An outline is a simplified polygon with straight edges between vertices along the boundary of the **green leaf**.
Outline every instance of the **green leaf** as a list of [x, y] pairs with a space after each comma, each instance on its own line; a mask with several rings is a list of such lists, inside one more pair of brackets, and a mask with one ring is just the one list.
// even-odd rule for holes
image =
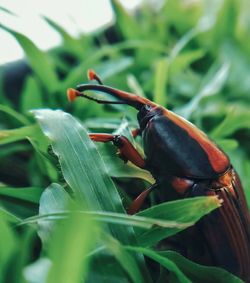
[[239, 144], [236, 140], [232, 139], [218, 139], [220, 140], [216, 140], [216, 144], [217, 144], [226, 152], [228, 152], [236, 149], [239, 145]]
[[37, 214], [38, 210], [38, 204], [35, 203], [30, 201], [22, 200], [18, 199], [18, 198], [1, 195], [0, 203], [0, 207], [1, 207], [9, 213], [13, 215], [15, 217], [19, 219], [21, 219], [29, 217]]
[[97, 65], [96, 64], [95, 70], [100, 76], [103, 80], [104, 80], [113, 76], [125, 70], [129, 67], [134, 63], [134, 59], [131, 57], [127, 57], [123, 56], [122, 58], [109, 60], [109, 61], [101, 63]]
[[60, 34], [63, 39], [64, 43], [64, 48], [65, 48], [71, 53], [78, 57], [80, 59], [82, 59], [84, 49], [80, 41], [74, 38], [60, 25], [53, 20], [44, 16], [45, 17], [43, 17], [48, 24]]
[[238, 148], [237, 150], [231, 151], [229, 156], [233, 166], [239, 175], [243, 186], [248, 205], [249, 209], [250, 207], [250, 181], [249, 177], [250, 167], [250, 163], [249, 159], [246, 155], [246, 154], [242, 149]]
[[5, 12], [6, 13], [7, 13], [13, 16], [18, 16], [10, 10], [2, 6], [0, 6], [0, 10]]
[[158, 253], [165, 258], [170, 260], [176, 264], [188, 278], [190, 278], [191, 282], [202, 283], [204, 282], [209, 283], [243, 283], [243, 281], [225, 270], [221, 269], [222, 268], [204, 266], [193, 262], [187, 259], [181, 255], [173, 251], [164, 251]]
[[33, 70], [49, 93], [54, 93], [58, 88], [58, 79], [54, 69], [53, 69], [46, 54], [39, 49], [38, 48], [31, 40], [24, 35], [9, 28], [1, 24], [0, 27], [2, 28], [14, 36], [23, 49], [26, 55]]
[[[154, 227], [184, 229], [188, 227], [194, 223], [190, 222], [177, 222], [173, 220], [164, 220], [152, 218], [133, 215], [134, 216], [118, 213], [108, 212], [84, 211], [75, 209], [72, 213], [76, 213], [86, 215], [99, 222], [115, 224], [119, 225], [132, 226], [147, 229], [156, 228]], [[45, 221], [52, 222], [57, 219], [64, 219], [68, 217], [70, 213], [70, 211], [65, 210], [66, 205], [69, 201], [67, 194], [62, 187], [56, 184], [53, 184], [46, 189], [41, 198], [39, 215], [30, 217], [26, 219], [20, 221], [19, 225], [29, 224], [42, 221], [45, 222]]]
[[11, 213], [2, 207], [0, 207], [0, 218], [4, 218], [6, 221], [7, 222], [12, 225], [15, 224], [19, 224], [21, 220], [20, 218], [19, 218], [15, 215]]
[[177, 42], [174, 47], [171, 51], [170, 56], [170, 60], [171, 62], [175, 60], [176, 58], [184, 48], [192, 39], [201, 34], [208, 31], [212, 28], [214, 27], [215, 20], [217, 9], [218, 11], [218, 3], [217, 5], [214, 1], [213, 5], [209, 5], [208, 3], [204, 2], [205, 4], [204, 3], [203, 13], [199, 19], [196, 25], [183, 35]]
[[118, 178], [138, 178], [146, 181], [152, 185], [155, 181], [151, 174], [149, 172], [138, 167], [129, 162], [125, 164], [116, 154], [116, 150], [114, 146], [113, 145], [103, 144], [97, 144], [98, 148], [105, 163], [109, 174], [111, 177]]
[[225, 83], [228, 77], [229, 71], [229, 66], [230, 66], [229, 62], [226, 62], [218, 69], [216, 65], [213, 65], [203, 80], [202, 84], [198, 93], [190, 102], [176, 112], [187, 119], [191, 116], [193, 112], [197, 109], [201, 101], [206, 97], [208, 97], [216, 94], [221, 90]]
[[[192, 225], [207, 213], [220, 206], [220, 201], [215, 197], [198, 197], [196, 198], [188, 199], [169, 202], [158, 205], [143, 211], [134, 216], [130, 216], [122, 214], [103, 212], [99, 212], [75, 211], [78, 213], [86, 214], [94, 218], [95, 221], [99, 221], [116, 224], [137, 227], [137, 236], [140, 244], [147, 245], [152, 245], [164, 238], [171, 236]], [[65, 200], [70, 199], [62, 188], [56, 187], [53, 185], [43, 193], [41, 200], [40, 217], [32, 217], [21, 222], [21, 224], [32, 223], [39, 220], [49, 226], [50, 224], [45, 221], [66, 217], [69, 213], [64, 211], [65, 205]]]
[[221, 138], [226, 137], [231, 135], [235, 132], [240, 129], [250, 129], [250, 114], [248, 110], [240, 107], [233, 109], [230, 110], [225, 118], [210, 134], [211, 137], [215, 139], [216, 138]]
[[30, 123], [28, 119], [23, 115], [19, 113], [13, 109], [8, 106], [4, 105], [0, 105], [0, 111], [7, 114], [8, 115], [13, 118], [21, 124], [24, 125], [29, 125]]
[[39, 86], [35, 78], [31, 76], [30, 76], [26, 79], [21, 98], [21, 108], [22, 112], [26, 112], [31, 110], [30, 109], [40, 108], [44, 106], [41, 88]]
[[57, 225], [50, 244], [49, 251], [52, 264], [48, 274], [47, 283], [61, 282], [62, 283], [70, 283], [72, 282], [77, 283], [83, 282], [87, 276], [89, 267], [88, 267], [90, 258], [88, 256], [95, 244], [97, 235], [96, 226], [91, 219], [86, 216], [84, 217], [80, 214], [74, 213]]
[[45, 135], [51, 140], [53, 149], [55, 153], [59, 158], [65, 179], [72, 189], [77, 199], [84, 202], [93, 209], [98, 210], [102, 210], [103, 209], [109, 211], [124, 212], [119, 196], [113, 183], [110, 178], [106, 175], [106, 169], [104, 164], [92, 141], [88, 137], [87, 133], [81, 124], [71, 116], [68, 114], [59, 110], [37, 110], [33, 112], [41, 127]]
[[137, 283], [141, 282], [145, 282], [145, 281], [139, 270], [135, 260], [133, 256], [126, 250], [124, 246], [123, 246], [115, 239], [106, 234], [105, 236], [104, 234], [104, 240], [106, 247], [115, 257], [120, 264], [129, 275], [132, 281], [133, 282]]
[[[117, 216], [116, 214], [102, 213], [96, 213], [97, 217], [93, 218], [94, 213], [83, 212], [76, 210], [63, 213], [64, 210], [67, 209], [67, 205], [70, 201], [69, 195], [65, 191], [62, 187], [56, 184], [53, 184], [45, 190], [41, 198], [40, 205], [40, 217], [33, 217], [26, 220], [21, 223], [32, 223], [35, 219], [39, 224], [39, 234], [42, 239], [44, 243], [49, 243], [49, 240], [55, 227], [55, 220], [60, 219], [72, 219], [72, 213], [77, 215], [83, 219], [89, 218], [92, 222], [98, 220], [97, 218], [103, 218], [103, 217], [112, 219], [112, 217]], [[105, 239], [105, 244], [110, 252], [111, 252], [125, 269], [130, 274], [131, 278], [135, 278], [134, 282], [144, 282], [140, 274], [140, 271], [137, 266], [135, 260], [119, 243], [119, 242], [107, 235], [101, 240]], [[128, 218], [129, 216], [122, 214], [119, 216], [122, 218], [124, 217]], [[127, 258], [124, 262], [124, 255]], [[70, 260], [72, 266], [72, 258], [68, 260]], [[131, 226], [131, 223], [127, 224]]]
[[36, 136], [37, 132], [40, 131], [37, 125], [32, 125], [30, 126], [20, 127], [20, 128], [9, 130], [4, 130], [0, 131], [0, 145], [6, 144], [22, 140], [24, 140], [32, 136]]
[[[15, 251], [16, 246], [18, 243], [13, 232], [8, 223], [5, 219], [5, 217], [1, 217], [0, 220], [1, 237], [0, 238], [0, 247], [1, 251], [0, 258], [0, 266], [1, 270], [0, 275], [0, 282], [7, 282], [4, 280], [7, 279], [8, 264], [10, 264], [10, 260], [13, 255]], [[6, 274], [6, 278], [5, 277]]]
[[59, 184], [54, 183], [45, 189], [40, 199], [39, 211], [38, 224], [39, 228], [38, 230], [38, 234], [40, 237], [44, 245], [45, 245], [49, 242], [54, 226], [55, 223], [53, 222], [44, 221], [42, 216], [44, 215], [62, 211], [66, 209], [69, 204], [70, 206], [70, 198], [68, 194], [66, 192]]
[[171, 63], [170, 72], [169, 70], [171, 77], [172, 77], [176, 76], [178, 73], [184, 70], [191, 64], [197, 60], [202, 58], [203, 57], [205, 52], [202, 50], [191, 50], [193, 51], [189, 51], [183, 52], [174, 58], [172, 62]]
[[[88, 136], [86, 131], [80, 123], [68, 114], [59, 110], [55, 111], [49, 110], [38, 110], [34, 112], [36, 118], [40, 124], [45, 135], [51, 140], [52, 144], [53, 150], [59, 159], [64, 177], [66, 181], [74, 192], [76, 200], [83, 203], [90, 209], [99, 211], [124, 212], [119, 195], [112, 181], [109, 177], [105, 166], [95, 146]], [[123, 243], [131, 243], [134, 239], [132, 228], [118, 227], [110, 227], [111, 234], [117, 239]], [[144, 269], [143, 259], [138, 255], [136, 260], [142, 270]]]
[[37, 187], [18, 188], [13, 188], [5, 186], [0, 186], [0, 196], [7, 196], [14, 199], [21, 201], [27, 201], [35, 203], [39, 203], [39, 201], [42, 191], [42, 189]]
[[[106, 45], [101, 48], [97, 50], [92, 51], [93, 55], [88, 57], [72, 70], [70, 72], [63, 82], [61, 86], [61, 90], [64, 91], [69, 87], [71, 87], [77, 84], [82, 80], [82, 76], [89, 68], [93, 68], [93, 66], [99, 62], [102, 62], [106, 57], [115, 58], [124, 50], [135, 49], [151, 50], [155, 50], [159, 52], [166, 53], [166, 47], [158, 44], [151, 41], [145, 40], [129, 40], [123, 42], [112, 45], [112, 47]], [[115, 67], [117, 62], [115, 59], [113, 65]], [[108, 70], [108, 72], [116, 72], [113, 70]], [[120, 60], [124, 59], [124, 55]]]
[[165, 58], [158, 60], [156, 63], [156, 69], [154, 79], [154, 102], [163, 106], [165, 106], [167, 103], [167, 87], [169, 68], [169, 62], [167, 58]]
[[[47, 283], [52, 282], [63, 282], [67, 283], [74, 282], [82, 282], [82, 279], [86, 277], [88, 272], [88, 263], [89, 259], [88, 254], [92, 249], [97, 237], [97, 229], [92, 219], [87, 215], [83, 215], [76, 212], [74, 213], [69, 213], [67, 218], [65, 218], [59, 223], [55, 221], [51, 222], [44, 221], [42, 218], [38, 219], [39, 228], [38, 233], [42, 240], [45, 247], [49, 247], [49, 252], [52, 264], [47, 276]], [[63, 188], [57, 184], [52, 184], [43, 193], [40, 201], [39, 214], [41, 217], [45, 214], [62, 211], [68, 208], [73, 211], [75, 211], [75, 205]], [[61, 248], [63, 244], [63, 249]]]
[[39, 259], [31, 263], [23, 269], [23, 273], [25, 280], [29, 283], [46, 283], [46, 278], [47, 280], [48, 273], [51, 267], [52, 263], [50, 259], [44, 257], [40, 257]]
[[142, 33], [140, 28], [134, 17], [127, 12], [118, 0], [111, 0], [111, 4], [115, 13], [117, 25], [123, 37], [127, 39], [134, 39], [141, 38]]
[[141, 252], [142, 253], [153, 260], [157, 262], [162, 266], [168, 270], [169, 272], [174, 274], [176, 278], [176, 280], [174, 281], [169, 281], [172, 282], [188, 283], [192, 283], [192, 282], [182, 271], [173, 261], [161, 255], [161, 253], [145, 248], [139, 247], [135, 247], [127, 246], [126, 249], [137, 252]]
[[[107, 61], [105, 61], [97, 65], [96, 64], [95, 70], [100, 76], [103, 80], [104, 80], [115, 74], [119, 73], [124, 70], [131, 66], [133, 63], [133, 59], [130, 57], [123, 56], [122, 58], [114, 59]], [[61, 86], [61, 90], [64, 91], [68, 88], [77, 85], [81, 81], [84, 74], [85, 73], [86, 73], [89, 68], [92, 68], [93, 60], [95, 63], [95, 58], [98, 54], [97, 55], [93, 55], [93, 58], [89, 58], [81, 64], [71, 72], [69, 74], [63, 82]]]
[[[191, 225], [198, 221], [201, 217], [209, 213], [213, 210], [221, 206], [220, 200], [216, 197], [197, 197], [163, 203], [142, 211], [137, 214], [139, 216], [154, 218], [164, 220], [173, 220], [180, 223], [188, 223]], [[136, 228], [138, 242], [144, 246], [151, 246], [163, 239], [173, 235], [183, 230], [183, 228], [163, 229], [160, 227], [155, 227], [150, 230], [144, 231]]]
[[128, 74], [127, 79], [127, 83], [129, 87], [132, 90], [130, 91], [136, 95], [140, 96], [145, 97], [145, 94], [142, 88], [142, 87], [135, 76], [131, 74]]

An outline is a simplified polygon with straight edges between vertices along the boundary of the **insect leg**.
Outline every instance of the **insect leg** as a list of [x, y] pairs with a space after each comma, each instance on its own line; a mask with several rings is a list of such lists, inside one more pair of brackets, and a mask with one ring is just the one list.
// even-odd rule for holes
[[135, 128], [137, 129], [132, 130], [132, 135], [135, 139], [138, 135], [141, 135], [141, 132], [139, 128]]
[[89, 134], [89, 136], [93, 141], [100, 142], [108, 142], [112, 141], [114, 145], [118, 148], [118, 153], [120, 158], [124, 160], [125, 162], [130, 161], [135, 165], [141, 168], [145, 168], [145, 161], [141, 156], [139, 153], [131, 143], [125, 136], [109, 134], [96, 133], [94, 134]]
[[146, 198], [155, 187], [157, 187], [157, 184], [155, 183], [147, 189], [145, 190], [132, 202], [127, 211], [128, 214], [132, 215], [138, 212], [142, 206]]

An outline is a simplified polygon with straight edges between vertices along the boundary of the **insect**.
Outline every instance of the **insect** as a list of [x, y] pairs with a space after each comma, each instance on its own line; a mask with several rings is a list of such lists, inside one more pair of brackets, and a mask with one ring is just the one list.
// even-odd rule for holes
[[[137, 116], [139, 128], [133, 131], [134, 136], [141, 134], [145, 155], [144, 160], [126, 137], [117, 135], [98, 133], [88, 135], [93, 141], [102, 142], [113, 142], [119, 149], [120, 157], [126, 161], [130, 161], [139, 167], [150, 171], [157, 182], [138, 196], [133, 202], [128, 212], [132, 214], [140, 209], [148, 194], [153, 190], [158, 191], [162, 202], [166, 201], [189, 197], [217, 195], [223, 202], [221, 207], [201, 219], [197, 225], [188, 231], [189, 241], [182, 253], [193, 260], [210, 265], [222, 267], [240, 277], [247, 282], [250, 282], [250, 222], [246, 201], [240, 180], [227, 155], [200, 130], [191, 123], [183, 118], [148, 99], [104, 85], [99, 77], [94, 71], [90, 69], [88, 76], [90, 80], [96, 80], [99, 84], [80, 84], [74, 89], [69, 89], [67, 93], [68, 99], [72, 101], [79, 97], [87, 98], [101, 104], [127, 104], [139, 110]], [[96, 91], [106, 93], [118, 99], [113, 101], [102, 99], [87, 95], [84, 91]], [[203, 245], [196, 254], [189, 255], [188, 248], [189, 244], [195, 247], [197, 235]]]

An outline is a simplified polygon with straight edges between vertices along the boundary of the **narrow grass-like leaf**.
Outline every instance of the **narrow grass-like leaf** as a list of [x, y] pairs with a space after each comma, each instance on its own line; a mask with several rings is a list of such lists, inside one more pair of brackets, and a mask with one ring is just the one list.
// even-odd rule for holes
[[166, 50], [165, 46], [154, 43], [150, 41], [142, 40], [129, 40], [124, 42], [112, 45], [112, 49], [110, 46], [104, 46], [98, 50], [94, 51], [92, 56], [89, 57], [75, 68], [71, 71], [62, 83], [61, 88], [62, 91], [79, 83], [82, 79], [82, 74], [88, 70], [86, 69], [92, 68], [96, 63], [100, 61], [104, 58], [108, 56], [112, 57], [116, 55], [117, 56], [121, 51], [129, 49], [141, 49], [145, 50], [146, 49], [159, 51], [165, 54]]
[[40, 131], [37, 125], [33, 125], [29, 126], [21, 127], [20, 128], [9, 130], [4, 130], [0, 131], [0, 145], [6, 144], [22, 140], [24, 140], [31, 136], [35, 136], [38, 130], [39, 131]]
[[107, 248], [115, 257], [120, 264], [123, 268], [129, 275], [133, 283], [141, 283], [145, 282], [144, 279], [139, 270], [135, 260], [133, 256], [130, 252], [126, 250], [124, 246], [122, 245], [115, 239], [106, 234], [105, 236], [104, 234], [104, 241]]
[[27, 283], [25, 279], [24, 280], [23, 269], [26, 265], [30, 263], [30, 258], [32, 258], [33, 254], [33, 250], [32, 248], [35, 244], [37, 239], [37, 235], [36, 230], [32, 227], [25, 227], [25, 229], [18, 235], [19, 241], [18, 246], [17, 255], [13, 264], [15, 272], [8, 274], [8, 282], [19, 283]]
[[[86, 204], [89, 209], [93, 210], [117, 212], [124, 212], [119, 195], [112, 181], [108, 176], [106, 168], [94, 144], [88, 137], [87, 133], [80, 123], [68, 114], [61, 111], [43, 110], [38, 110], [34, 112], [36, 118], [39, 122], [45, 135], [51, 140], [52, 144], [53, 150], [59, 159], [64, 177], [66, 181], [72, 189], [77, 200]], [[134, 238], [132, 228], [116, 227], [111, 226], [110, 229], [112, 235], [124, 244], [134, 242]], [[139, 254], [136, 260], [142, 270], [144, 265], [142, 259]]]
[[163, 106], [166, 106], [167, 98], [167, 86], [169, 71], [169, 63], [167, 58], [164, 58], [157, 61], [156, 66], [155, 76], [154, 83], [154, 102], [155, 102]]
[[138, 167], [129, 162], [125, 164], [117, 155], [116, 152], [116, 148], [112, 145], [99, 145], [98, 143], [98, 148], [107, 167], [108, 172], [111, 177], [118, 178], [138, 178], [146, 181], [152, 184], [156, 181], [154, 179], [152, 176], [149, 172]]
[[35, 203], [39, 203], [39, 201], [42, 191], [42, 189], [37, 187], [18, 188], [13, 188], [5, 186], [0, 186], [0, 196], [7, 196], [14, 199], [18, 200], [22, 200], [31, 202]]
[[141, 169], [129, 162], [125, 164], [115, 156], [115, 157], [110, 156], [106, 155], [107, 156], [103, 156], [103, 158], [106, 164], [107, 164], [108, 172], [111, 177], [118, 178], [138, 178], [146, 181], [151, 184], [155, 183], [155, 181], [151, 174], [148, 171]]
[[246, 153], [241, 149], [237, 149], [235, 150], [230, 152], [230, 158], [232, 163], [234, 167], [238, 173], [241, 179], [241, 183], [242, 182], [245, 194], [248, 204], [249, 210], [250, 208], [250, 181], [249, 177], [250, 167], [250, 162], [246, 155]]
[[0, 207], [1, 207], [8, 212], [16, 217], [16, 218], [21, 219], [27, 218], [37, 214], [38, 210], [38, 204], [30, 201], [22, 200], [18, 199], [18, 198], [1, 195], [0, 202]]
[[130, 67], [131, 67], [134, 62], [134, 60], [132, 57], [124, 56], [124, 57], [117, 59], [113, 59], [106, 62], [102, 62], [101, 64], [96, 65], [95, 69], [102, 79], [104, 80], [117, 74]]
[[175, 76], [176, 75], [180, 72], [184, 70], [192, 63], [199, 59], [203, 56], [205, 52], [202, 50], [196, 50], [194, 51], [189, 51], [183, 52], [176, 57], [174, 59], [171, 63], [170, 73], [171, 77]]
[[13, 16], [18, 16], [10, 10], [2, 6], [0, 6], [0, 10], [5, 12]]
[[[86, 215], [99, 222], [115, 224], [119, 225], [132, 226], [141, 228], [145, 229], [149, 229], [157, 227], [162, 228], [171, 228], [184, 229], [195, 223], [193, 222], [177, 222], [173, 220], [164, 220], [153, 218], [138, 216], [134, 215], [132, 216], [124, 214], [119, 213], [103, 212], [87, 211], [75, 210], [72, 212], [65, 210], [65, 198], [68, 199], [68, 196], [64, 196], [67, 192], [63, 192], [63, 188], [56, 184], [52, 184], [51, 186], [47, 188], [41, 198], [40, 210], [40, 214], [37, 216], [33, 216], [26, 219], [20, 221], [19, 225], [29, 224], [42, 221], [52, 222], [56, 219], [64, 219], [68, 217], [70, 213], [76, 213]], [[54, 195], [53, 197], [54, 193], [57, 197], [56, 200]], [[52, 192], [56, 190], [58, 192]]]
[[57, 226], [50, 243], [50, 256], [52, 261], [52, 265], [48, 274], [47, 283], [61, 282], [62, 283], [70, 283], [72, 282], [77, 283], [83, 282], [87, 276], [89, 259], [88, 254], [91, 251], [95, 244], [97, 235], [95, 225], [91, 219], [86, 216], [84, 217], [79, 214], [71, 214], [69, 218], [64, 220]]
[[188, 283], [192, 283], [192, 282], [183, 272], [178, 266], [175, 262], [163, 256], [158, 252], [156, 252], [150, 249], [139, 247], [134, 247], [128, 246], [125, 248], [131, 251], [140, 252], [144, 254], [146, 256], [157, 262], [162, 266], [168, 270], [169, 272], [174, 274], [176, 278], [176, 280], [174, 281], [169, 281], [171, 282]]
[[187, 259], [181, 255], [173, 251], [162, 251], [164, 252], [159, 252], [160, 255], [165, 258], [170, 260], [176, 264], [188, 278], [190, 278], [191, 282], [195, 282], [200, 283], [204, 282], [209, 283], [243, 283], [243, 281], [225, 270], [221, 269], [222, 268], [204, 266], [193, 262]]
[[[122, 58], [114, 59], [107, 61], [102, 62], [96, 65], [95, 70], [104, 80], [115, 74], [116, 74], [126, 69], [132, 65], [133, 64], [133, 60], [132, 58], [127, 56], [123, 56]], [[72, 70], [67, 77], [63, 82], [61, 86], [62, 91], [64, 91], [69, 87], [75, 86], [81, 82], [83, 77], [86, 73], [87, 69], [92, 68], [94, 63], [100, 59], [98, 57], [97, 59], [98, 52], [97, 55], [94, 55], [83, 62], [79, 67]], [[102, 52], [100, 57], [102, 57], [103, 53], [102, 55]]]
[[19, 225], [19, 224], [21, 221], [22, 220], [15, 215], [6, 210], [2, 207], [0, 207], [0, 218], [4, 218], [6, 221], [7, 222], [12, 225], [12, 224], [16, 224]]
[[68, 194], [66, 192], [59, 184], [54, 183], [45, 189], [42, 195], [40, 200], [39, 211], [39, 216], [37, 220], [39, 228], [38, 230], [38, 234], [43, 242], [44, 245], [46, 245], [50, 238], [54, 227], [54, 221], [44, 221], [43, 218], [44, 215], [64, 211], [70, 203], [70, 198]]
[[229, 66], [230, 66], [229, 62], [225, 62], [219, 69], [216, 69], [213, 65], [211, 68], [206, 77], [204, 78], [203, 83], [197, 95], [187, 104], [183, 107], [177, 111], [180, 115], [188, 119], [191, 115], [198, 108], [200, 101], [206, 97], [211, 96], [216, 94], [221, 90], [225, 83], [228, 77], [229, 73]]
[[141, 30], [139, 27], [139, 26], [134, 17], [127, 12], [118, 0], [112, 0], [111, 3], [115, 13], [116, 17], [117, 24], [121, 33], [122, 34], [124, 38], [131, 39], [136, 39], [141, 37]]
[[139, 83], [137, 79], [134, 75], [130, 74], [127, 77], [127, 83], [129, 87], [131, 90], [131, 92], [139, 96], [145, 97], [145, 94], [143, 90], [141, 85]]
[[[47, 283], [58, 282], [63, 282], [67, 283], [74, 282], [82, 282], [82, 279], [86, 277], [88, 270], [88, 263], [89, 259], [87, 256], [96, 240], [97, 232], [94, 222], [89, 216], [77, 213], [69, 213], [67, 217], [62, 220], [59, 225], [56, 221], [44, 221], [42, 217], [38, 220], [39, 229], [38, 232], [44, 244], [44, 249], [49, 247], [49, 251], [52, 262], [53, 263], [48, 274]], [[68, 208], [68, 207], [75, 210], [73, 203], [66, 191], [58, 184], [53, 184], [47, 188], [42, 195], [40, 202], [39, 214], [42, 216], [49, 213], [60, 212]]]
[[60, 25], [51, 19], [44, 16], [45, 21], [60, 34], [63, 39], [65, 46], [65, 48], [69, 50], [69, 51], [80, 59], [82, 59], [83, 54], [84, 50], [82, 46], [80, 41], [74, 38]]
[[[138, 213], [137, 215], [141, 216], [148, 217], [165, 220], [173, 220], [182, 223], [194, 223], [198, 221], [201, 217], [207, 214], [221, 205], [220, 200], [216, 197], [196, 197], [194, 198], [186, 199], [168, 202], [157, 205], [145, 210]], [[155, 244], [159, 241], [165, 238], [173, 235], [184, 229], [172, 228], [174, 229], [163, 229], [159, 227], [154, 227], [153, 229], [146, 231], [136, 229], [137, 234], [137, 238], [140, 244], [144, 246], [151, 246]]]
[[226, 137], [232, 134], [237, 131], [237, 130], [250, 128], [250, 115], [249, 110], [244, 108], [242, 110], [239, 106], [239, 108], [233, 109], [230, 110], [225, 118], [218, 126], [214, 128], [210, 135], [213, 138], [221, 138]]
[[4, 217], [0, 217], [0, 227], [1, 231], [0, 244], [0, 248], [1, 252], [0, 257], [0, 271], [1, 269], [0, 276], [0, 282], [6, 282], [7, 278], [7, 273], [8, 269], [7, 265], [13, 254], [14, 254], [17, 243], [18, 243], [16, 238], [8, 223], [5, 219]]
[[30, 123], [28, 119], [23, 115], [19, 113], [13, 109], [8, 106], [4, 105], [0, 105], [0, 111], [7, 114], [11, 117], [18, 121], [20, 124], [25, 125], [29, 125]]
[[191, 40], [198, 35], [209, 30], [210, 29], [214, 26], [215, 14], [215, 13], [217, 9], [217, 5], [206, 5], [208, 6], [204, 9], [204, 13], [200, 18], [196, 26], [191, 29], [182, 36], [175, 45], [170, 54], [170, 60], [173, 61]]
[[189, 31], [179, 40], [171, 51], [170, 56], [170, 61], [174, 61], [174, 60], [185, 46], [199, 33], [199, 30], [195, 27]]
[[31, 76], [29, 76], [26, 80], [22, 94], [21, 99], [21, 108], [22, 112], [26, 112], [30, 110], [31, 109], [39, 108], [43, 107], [43, 100], [41, 88], [39, 86], [35, 78]]
[[27, 144], [23, 144], [15, 143], [16, 144], [11, 144], [4, 146], [4, 150], [0, 151], [0, 158], [3, 158], [15, 153], [28, 151], [30, 148], [31, 147]]
[[47, 90], [51, 93], [55, 92], [58, 88], [58, 79], [54, 69], [53, 68], [50, 63], [46, 54], [39, 49], [38, 48], [29, 38], [24, 35], [9, 28], [1, 24], [0, 27], [2, 28], [14, 36], [23, 49], [27, 57], [32, 68]]
[[217, 144], [226, 152], [228, 152], [236, 149], [239, 145], [239, 144], [236, 140], [232, 139], [218, 139], [220, 140], [216, 140], [216, 144]]

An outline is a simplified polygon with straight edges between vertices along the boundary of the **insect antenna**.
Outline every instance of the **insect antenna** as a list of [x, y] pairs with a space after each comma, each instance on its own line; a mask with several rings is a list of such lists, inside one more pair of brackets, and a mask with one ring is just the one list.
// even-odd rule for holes
[[88, 79], [91, 80], [96, 80], [100, 85], [104, 85], [101, 79], [96, 73], [93, 69], [89, 69], [87, 73]]
[[78, 97], [83, 97], [90, 100], [94, 101], [100, 104], [128, 104], [124, 101], [113, 101], [101, 99], [87, 95], [84, 93], [72, 88], [71, 88], [67, 90], [67, 96], [69, 101], [72, 102]]
[[[120, 90], [104, 85], [99, 77], [93, 70], [89, 70], [88, 75], [89, 79], [93, 79], [97, 80], [99, 84], [82, 84], [78, 85], [75, 89], [68, 89], [67, 94], [69, 101], [73, 101], [78, 97], [84, 97], [90, 100], [92, 100], [100, 104], [126, 104], [131, 106], [137, 109], [138, 110], [140, 110], [142, 106], [147, 105], [153, 106], [153, 107], [157, 106], [156, 104], [149, 100], [143, 97], [135, 95], [131, 93]], [[88, 90], [97, 91], [109, 94], [116, 98], [120, 100], [121, 101], [108, 101], [110, 100], [96, 98], [85, 94], [84, 92]]]

